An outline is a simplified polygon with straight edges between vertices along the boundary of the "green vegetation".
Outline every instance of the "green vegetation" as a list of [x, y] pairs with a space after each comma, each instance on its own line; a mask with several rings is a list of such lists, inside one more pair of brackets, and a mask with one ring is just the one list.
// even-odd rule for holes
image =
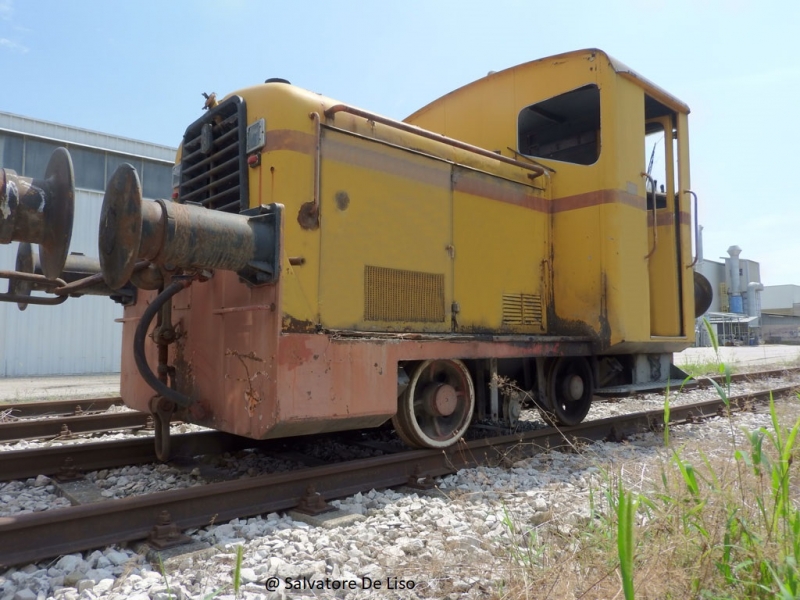
[[[231, 575], [232, 583], [223, 585], [217, 589], [210, 592], [204, 592], [202, 596], [203, 600], [213, 600], [231, 587], [235, 598], [241, 598], [241, 572], [244, 555], [244, 546], [240, 544], [236, 546], [233, 566]], [[171, 590], [167, 565], [164, 563], [160, 554], [158, 554], [158, 565], [159, 571], [164, 579], [166, 589], [166, 593], [169, 598], [178, 598], [180, 594], [175, 593]], [[205, 582], [202, 586], [205, 587]]]
[[[586, 526], [576, 528], [567, 539], [539, 533], [542, 549], [529, 549], [521, 556], [518, 547], [509, 556], [517, 574], [523, 568], [526, 574], [504, 580], [502, 597], [605, 598], [624, 596], [626, 600], [637, 598], [800, 598], [800, 509], [797, 504], [797, 470], [791, 467], [799, 452], [797, 442], [800, 420], [794, 416], [792, 426], [783, 426], [775, 403], [771, 398], [769, 426], [754, 431], [738, 430], [733, 416], [728, 412], [729, 439], [710, 441], [708, 447], [672, 447], [669, 435], [669, 401], [665, 401], [665, 436], [661, 464], [655, 466], [649, 484], [636, 493], [624, 484], [624, 470], [605, 471], [603, 489], [589, 492], [591, 517]], [[715, 386], [718, 394], [728, 406], [729, 383]], [[713, 371], [730, 376], [730, 370], [719, 361]], [[534, 563], [522, 557], [536, 557]]]
[[697, 360], [692, 362], [681, 364], [680, 368], [692, 378], [715, 375], [720, 374], [720, 366], [724, 366], [730, 374], [736, 373], [740, 371], [739, 365], [735, 364], [722, 363], [714, 359], [710, 359], [705, 361]]
[[237, 598], [239, 596], [241, 581], [241, 566], [242, 564], [244, 547], [242, 545], [238, 545], [236, 549], [236, 557], [233, 574], [233, 583], [234, 593]]

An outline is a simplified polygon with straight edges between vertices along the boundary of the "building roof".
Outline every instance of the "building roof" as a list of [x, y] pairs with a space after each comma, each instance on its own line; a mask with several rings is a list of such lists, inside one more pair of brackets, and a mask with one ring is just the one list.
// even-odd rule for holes
[[758, 320], [759, 316], [752, 316], [740, 313], [716, 312], [708, 312], [703, 315], [711, 324], [720, 323], [746, 323], [750, 324]]
[[0, 132], [5, 131], [73, 144], [159, 160], [174, 162], [177, 149], [173, 147], [97, 132], [72, 126], [45, 121], [0, 111]]

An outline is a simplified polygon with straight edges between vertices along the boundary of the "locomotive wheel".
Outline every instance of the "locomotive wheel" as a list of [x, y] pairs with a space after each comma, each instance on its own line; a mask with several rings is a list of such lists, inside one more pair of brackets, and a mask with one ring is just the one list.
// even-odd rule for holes
[[569, 426], [580, 424], [589, 411], [593, 397], [594, 388], [591, 365], [585, 358], [577, 357], [563, 357], [554, 362], [549, 372], [547, 384], [548, 394], [552, 404], [552, 411], [541, 411], [545, 420], [554, 424]]
[[453, 445], [463, 436], [471, 421], [474, 409], [475, 397], [473, 382], [466, 366], [460, 360], [442, 359], [425, 360], [416, 368], [407, 388], [398, 401], [398, 412], [392, 419], [394, 427], [401, 439], [409, 446], [423, 448], [443, 448]]

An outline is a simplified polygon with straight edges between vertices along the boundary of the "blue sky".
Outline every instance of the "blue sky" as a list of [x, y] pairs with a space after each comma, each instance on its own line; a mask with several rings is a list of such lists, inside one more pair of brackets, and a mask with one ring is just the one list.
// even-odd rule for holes
[[742, 258], [760, 261], [765, 284], [800, 283], [800, 187], [793, 178], [800, 170], [800, 119], [794, 113], [800, 106], [800, 67], [795, 42], [800, 33], [800, 1], [639, 0], [571, 1], [495, 0], [491, 2], [436, 0], [305, 2], [173, 0], [122, 2], [107, 0], [0, 0], [0, 68], [5, 75], [0, 110], [127, 137], [176, 146], [186, 126], [201, 113], [202, 92], [227, 93], [274, 76], [345, 102], [400, 119], [443, 94], [495, 70], [553, 54], [588, 47], [600, 47], [686, 102], [693, 109], [690, 118], [692, 186], [700, 196], [706, 258], [718, 259], [732, 243], [743, 247]]

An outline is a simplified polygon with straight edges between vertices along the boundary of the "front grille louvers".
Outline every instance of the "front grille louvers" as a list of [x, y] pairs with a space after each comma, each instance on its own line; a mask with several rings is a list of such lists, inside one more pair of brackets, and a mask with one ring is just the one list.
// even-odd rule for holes
[[231, 96], [188, 127], [184, 135], [182, 149], [179, 203], [191, 202], [201, 204], [209, 209], [238, 213], [249, 208], [249, 197], [246, 149], [246, 104], [240, 96]]

